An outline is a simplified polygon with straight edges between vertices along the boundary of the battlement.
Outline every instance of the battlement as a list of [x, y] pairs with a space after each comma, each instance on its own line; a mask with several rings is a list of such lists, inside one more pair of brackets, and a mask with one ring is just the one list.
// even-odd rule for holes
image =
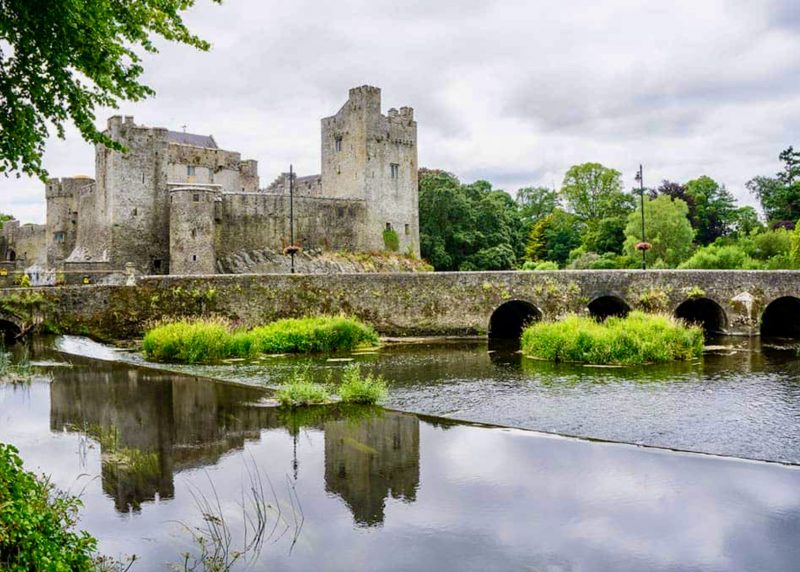
[[46, 198], [72, 197], [80, 193], [84, 187], [93, 185], [96, 182], [91, 177], [85, 176], [73, 176], [75, 177], [52, 178], [47, 181], [45, 188], [45, 194]]

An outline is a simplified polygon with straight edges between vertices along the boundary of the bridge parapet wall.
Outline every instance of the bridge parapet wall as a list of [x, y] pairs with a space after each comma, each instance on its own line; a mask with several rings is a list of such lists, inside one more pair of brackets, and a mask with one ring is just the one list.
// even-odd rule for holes
[[49, 319], [68, 332], [90, 331], [104, 337], [130, 337], [141, 333], [148, 322], [166, 317], [220, 314], [242, 325], [254, 325], [280, 318], [325, 313], [348, 313], [365, 320], [385, 335], [486, 334], [493, 310], [509, 300], [523, 300], [539, 308], [544, 319], [555, 319], [569, 312], [586, 313], [588, 304], [600, 296], [617, 296], [632, 308], [673, 313], [686, 300], [704, 298], [716, 301], [725, 313], [729, 333], [757, 334], [761, 313], [770, 302], [784, 296], [800, 297], [800, 271], [559, 271], [555, 272], [502, 272], [391, 274], [151, 276], [138, 278], [136, 286], [93, 285], [53, 288], [0, 290], [0, 304], [5, 296], [19, 295], [22, 290], [41, 293], [50, 303]]

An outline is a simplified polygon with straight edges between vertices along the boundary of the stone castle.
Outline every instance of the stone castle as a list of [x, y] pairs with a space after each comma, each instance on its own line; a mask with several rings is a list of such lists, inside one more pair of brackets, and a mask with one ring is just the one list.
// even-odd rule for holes
[[[124, 145], [126, 153], [96, 145], [96, 178], [72, 177], [49, 180], [46, 185], [47, 216], [45, 225], [23, 225], [10, 220], [3, 229], [0, 244], [4, 261], [15, 261], [18, 270], [33, 267], [79, 273], [110, 273], [132, 267], [140, 274], [212, 274], [224, 271], [220, 261], [223, 257], [260, 250], [283, 252], [290, 244], [290, 174], [282, 173], [268, 187], [260, 187], [257, 161], [242, 159], [240, 153], [220, 149], [213, 137], [136, 125], [132, 117], [111, 116], [105, 134]], [[380, 88], [364, 86], [351, 89], [347, 101], [336, 114], [321, 120], [321, 174], [294, 178], [293, 209], [295, 245], [304, 249], [372, 252], [387, 250], [419, 255], [417, 165], [417, 128], [412, 108], [389, 109], [387, 116], [382, 114]]]

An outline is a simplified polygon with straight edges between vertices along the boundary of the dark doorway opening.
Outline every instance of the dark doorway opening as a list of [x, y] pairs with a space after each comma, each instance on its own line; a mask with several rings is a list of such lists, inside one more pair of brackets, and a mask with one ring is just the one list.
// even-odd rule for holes
[[698, 297], [700, 298], [692, 298], [679, 305], [675, 312], [675, 317], [681, 319], [690, 324], [696, 324], [702, 326], [705, 334], [724, 334], [727, 327], [727, 317], [721, 306], [716, 302], [708, 298]]
[[624, 300], [615, 296], [608, 295], [598, 297], [588, 304], [588, 309], [591, 316], [597, 320], [602, 321], [609, 317], [624, 317], [630, 312], [631, 308]]
[[791, 296], [787, 296], [776, 299], [769, 304], [762, 315], [761, 326], [761, 332], [762, 336], [768, 336], [792, 338], [800, 338], [800, 299]]

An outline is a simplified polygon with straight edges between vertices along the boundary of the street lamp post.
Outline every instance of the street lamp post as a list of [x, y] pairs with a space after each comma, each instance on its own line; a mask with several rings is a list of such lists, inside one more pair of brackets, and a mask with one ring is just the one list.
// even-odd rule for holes
[[641, 248], [640, 249], [642, 253], [642, 269], [646, 271], [646, 257], [647, 245], [645, 231], [645, 221], [644, 198], [643, 171], [641, 163], [635, 178], [639, 182], [640, 186], [641, 214], [641, 221], [642, 239], [640, 244]]
[[291, 273], [295, 274], [295, 249], [294, 228], [293, 205], [293, 182], [294, 178], [293, 167], [290, 163], [289, 176], [290, 211], [290, 247], [291, 269]]

